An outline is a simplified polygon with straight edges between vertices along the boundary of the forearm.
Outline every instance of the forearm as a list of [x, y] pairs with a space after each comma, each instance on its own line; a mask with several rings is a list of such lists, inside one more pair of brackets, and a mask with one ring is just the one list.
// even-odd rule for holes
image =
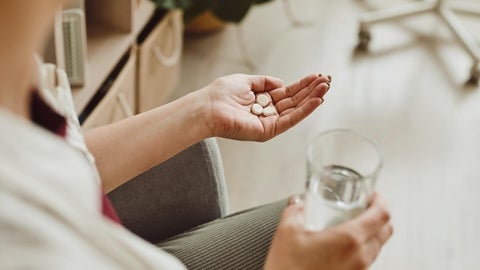
[[191, 145], [211, 135], [205, 122], [205, 109], [197, 91], [184, 97], [155, 109], [107, 126], [97, 128], [85, 132], [86, 143], [96, 160], [96, 164], [102, 179], [103, 187], [106, 192], [110, 191], [132, 178], [166, 160]]

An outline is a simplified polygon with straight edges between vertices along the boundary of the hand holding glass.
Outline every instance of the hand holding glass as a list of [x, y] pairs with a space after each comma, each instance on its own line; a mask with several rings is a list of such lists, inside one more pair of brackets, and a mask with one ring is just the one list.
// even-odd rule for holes
[[382, 165], [382, 156], [375, 142], [363, 135], [351, 130], [342, 129], [323, 132], [309, 144], [307, 154], [307, 188], [305, 196], [305, 225], [307, 230], [321, 230], [349, 220], [365, 210], [373, 193], [376, 179]]

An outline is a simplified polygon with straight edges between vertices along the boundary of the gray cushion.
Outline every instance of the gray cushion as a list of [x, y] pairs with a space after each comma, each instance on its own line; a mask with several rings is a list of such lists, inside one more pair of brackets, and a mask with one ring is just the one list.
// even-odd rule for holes
[[129, 181], [108, 194], [111, 201], [118, 213], [123, 225], [136, 234], [148, 241], [155, 243], [167, 238], [185, 231], [196, 226], [226, 215], [228, 211], [226, 188], [222, 164], [217, 144], [215, 139], [206, 139], [190, 147], [172, 158]]

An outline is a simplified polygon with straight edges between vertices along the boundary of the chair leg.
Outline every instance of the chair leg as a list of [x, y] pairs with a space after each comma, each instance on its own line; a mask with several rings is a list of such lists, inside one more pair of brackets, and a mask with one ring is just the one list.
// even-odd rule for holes
[[480, 4], [463, 2], [442, 0], [435, 1], [427, 1], [420, 3], [415, 3], [385, 10], [376, 11], [363, 15], [360, 21], [359, 34], [358, 32], [359, 41], [357, 49], [362, 50], [367, 50], [371, 37], [369, 26], [377, 23], [397, 20], [424, 13], [433, 12], [437, 14], [441, 17], [456, 36], [463, 47], [474, 61], [470, 73], [470, 78], [468, 83], [478, 84], [480, 77], [480, 46], [477, 42], [465, 29], [453, 12], [454, 11], [478, 15], [480, 14]]
[[421, 3], [415, 3], [404, 6], [392, 8], [390, 9], [371, 12], [363, 15], [360, 21], [360, 25], [358, 34], [359, 40], [357, 47], [358, 50], [362, 50], [364, 51], [368, 49], [368, 46], [371, 39], [371, 34], [369, 28], [370, 25], [382, 22], [397, 20], [416, 15], [434, 11], [440, 6], [441, 2], [423, 2]]
[[458, 19], [450, 8], [443, 7], [439, 9], [440, 18], [441, 17], [452, 31], [455, 35], [460, 43], [473, 60], [473, 64], [471, 70], [470, 78], [468, 82], [471, 83], [478, 84], [480, 76], [480, 47], [476, 40], [471, 36]]
[[454, 11], [468, 14], [475, 15], [480, 15], [480, 4], [476, 3], [464, 2], [455, 1], [451, 1], [450, 5], [449, 3], [451, 9]]
[[439, 6], [439, 2], [423, 2], [421, 3], [415, 3], [403, 6], [391, 8], [392, 9], [382, 10], [376, 11], [365, 14], [360, 21], [361, 25], [366, 26], [377, 23], [401, 19], [412, 16], [433, 11]]

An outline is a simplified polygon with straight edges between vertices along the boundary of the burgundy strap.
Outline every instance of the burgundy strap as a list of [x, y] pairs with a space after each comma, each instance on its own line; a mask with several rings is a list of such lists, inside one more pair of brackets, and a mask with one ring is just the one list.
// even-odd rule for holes
[[101, 191], [102, 207], [102, 211], [103, 215], [107, 217], [113, 221], [119, 224], [121, 224], [121, 221], [118, 215], [110, 201], [106, 195], [102, 192]]
[[[33, 122], [42, 127], [63, 138], [65, 138], [67, 129], [67, 124], [66, 119], [51, 108], [43, 99], [39, 94], [37, 90], [33, 90], [31, 98], [31, 118]], [[121, 222], [114, 208], [110, 202], [107, 196], [100, 189], [100, 193], [102, 202], [102, 211], [103, 215], [109, 218], [116, 223], [121, 224]]]
[[41, 97], [37, 91], [32, 91], [30, 117], [33, 122], [42, 127], [61, 137], [66, 137], [66, 119], [62, 116], [56, 112], [49, 106], [45, 102]]

